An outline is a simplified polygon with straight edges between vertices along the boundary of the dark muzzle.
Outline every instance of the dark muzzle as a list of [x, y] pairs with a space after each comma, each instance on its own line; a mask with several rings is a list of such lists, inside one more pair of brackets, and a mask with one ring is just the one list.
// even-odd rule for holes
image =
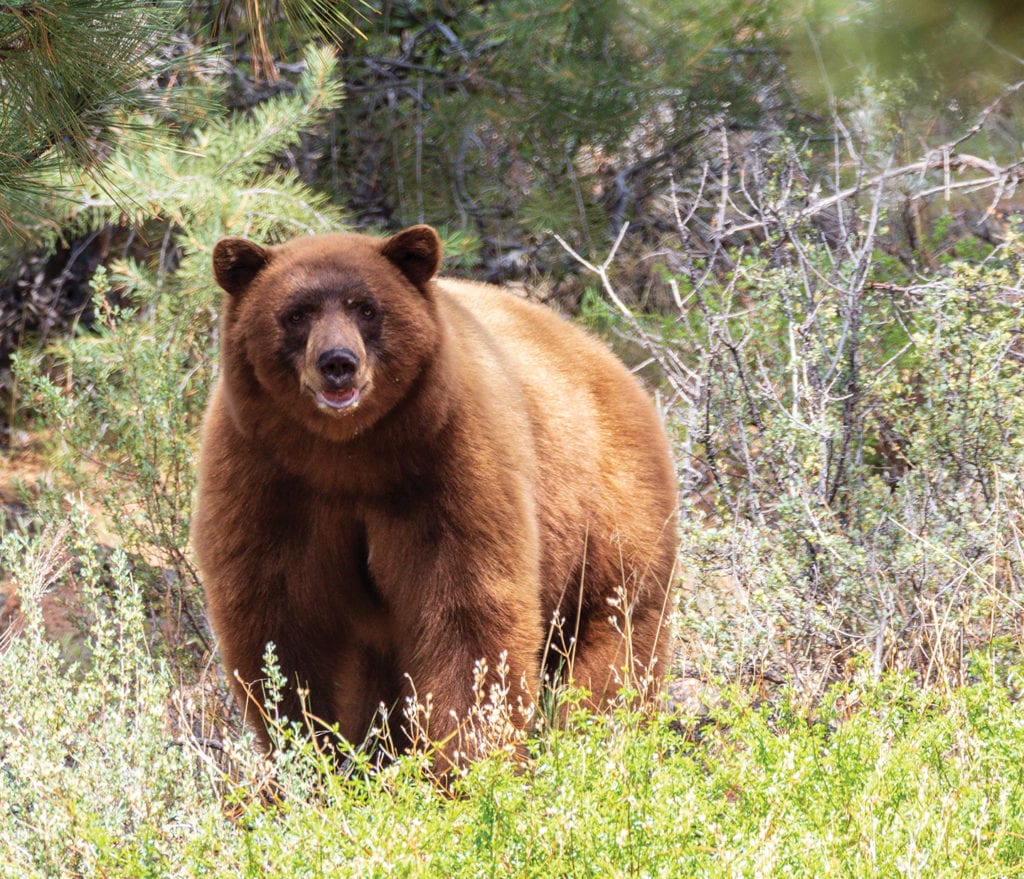
[[334, 348], [322, 352], [317, 358], [316, 365], [318, 370], [328, 385], [334, 387], [344, 387], [352, 383], [359, 365], [359, 360], [356, 354], [349, 348]]

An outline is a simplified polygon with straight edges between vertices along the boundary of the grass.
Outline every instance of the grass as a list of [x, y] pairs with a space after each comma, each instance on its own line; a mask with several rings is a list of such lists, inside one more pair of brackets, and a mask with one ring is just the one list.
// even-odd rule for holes
[[[27, 622], [0, 654], [0, 877], [99, 876], [103, 877], [566, 876], [1008, 876], [1024, 873], [1024, 718], [1017, 704], [1024, 663], [976, 657], [970, 683], [951, 689], [921, 688], [910, 674], [873, 679], [863, 670], [811, 702], [786, 689], [762, 703], [741, 688], [724, 686], [704, 719], [618, 712], [604, 717], [577, 712], [567, 730], [538, 733], [532, 740], [533, 765], [524, 773], [499, 756], [479, 763], [461, 780], [458, 797], [444, 796], [426, 780], [418, 760], [411, 756], [380, 772], [330, 773], [309, 749], [292, 750], [274, 766], [284, 802], [269, 806], [251, 792], [267, 768], [236, 729], [227, 732], [235, 772], [223, 774], [204, 748], [169, 722], [178, 684], [169, 664], [149, 652], [150, 626], [126, 560], [117, 553], [102, 559], [70, 553], [74, 538], [65, 530], [30, 538], [6, 538], [4, 562], [20, 585]], [[47, 584], [68, 573], [72, 556], [88, 604], [87, 663], [68, 666], [42, 628], [38, 601]]]

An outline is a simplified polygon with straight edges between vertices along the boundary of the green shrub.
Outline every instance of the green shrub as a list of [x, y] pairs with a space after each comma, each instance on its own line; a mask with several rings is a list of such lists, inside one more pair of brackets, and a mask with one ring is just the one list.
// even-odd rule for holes
[[[1024, 667], [981, 659], [974, 667], [975, 683], [962, 688], [923, 690], [911, 675], [857, 675], [826, 690], [817, 704], [795, 688], [770, 703], [756, 703], [743, 689], [727, 688], [711, 704], [709, 717], [697, 728], [691, 718], [645, 717], [625, 711], [603, 716], [576, 712], [565, 729], [545, 731], [531, 738], [532, 764], [524, 773], [499, 755], [476, 764], [458, 782], [458, 798], [445, 797], [426, 778], [421, 760], [408, 756], [380, 771], [338, 773], [307, 744], [294, 747], [271, 765], [220, 727], [199, 732], [189, 723], [186, 692], [168, 663], [150, 650], [151, 621], [125, 555], [89, 551], [91, 523], [76, 509], [66, 526], [29, 539], [8, 534], [0, 551], [0, 563], [12, 571], [26, 612], [23, 630], [5, 635], [0, 662], [0, 875], [5, 877], [346, 876], [562, 876], [817, 875], [1004, 876], [1014, 873], [1024, 856], [1021, 763], [1024, 758], [1024, 725], [1017, 704]], [[43, 630], [39, 600], [45, 589], [69, 576], [79, 582], [87, 611], [88, 662], [68, 666]], [[259, 796], [272, 772], [273, 782], [274, 804]], [[224, 768], [211, 755], [228, 757]]]

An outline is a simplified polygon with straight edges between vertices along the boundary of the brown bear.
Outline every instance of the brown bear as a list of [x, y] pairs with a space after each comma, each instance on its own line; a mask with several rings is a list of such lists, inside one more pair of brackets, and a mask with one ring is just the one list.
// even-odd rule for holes
[[[573, 680], [598, 707], [614, 696], [625, 676], [640, 694], [653, 693], [669, 659], [667, 619], [675, 556], [676, 483], [668, 443], [657, 413], [636, 379], [600, 342], [549, 310], [492, 286], [437, 278], [442, 244], [433, 229], [421, 224], [385, 239], [353, 234], [312, 235], [267, 248], [240, 238], [221, 239], [213, 253], [214, 276], [224, 291], [220, 373], [204, 421], [193, 537], [213, 626], [239, 698], [259, 698], [265, 645], [272, 641], [288, 687], [281, 710], [291, 718], [312, 718], [357, 745], [392, 708], [391, 734], [401, 746], [410, 744], [400, 713], [411, 696], [432, 705], [423, 733], [438, 745], [438, 760], [461, 761], [480, 750], [465, 730], [480, 684], [476, 663], [486, 662], [485, 688], [503, 678], [513, 724], [522, 728], [545, 675]], [[268, 731], [256, 723], [263, 745]]]

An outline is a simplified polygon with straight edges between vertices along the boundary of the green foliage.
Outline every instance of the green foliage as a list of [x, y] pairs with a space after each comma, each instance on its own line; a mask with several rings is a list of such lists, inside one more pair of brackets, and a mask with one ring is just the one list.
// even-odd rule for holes
[[[273, 766], [277, 803], [270, 806], [253, 793], [269, 766], [247, 746], [230, 752], [232, 768], [226, 771], [210, 759], [210, 741], [167, 726], [167, 706], [184, 704], [173, 673], [148, 647], [150, 637], [139, 590], [122, 555], [101, 559], [89, 551], [88, 523], [76, 512], [70, 528], [32, 538], [6, 538], [0, 563], [14, 571], [29, 623], [0, 653], [0, 831], [0, 876], [211, 876], [563, 876], [817, 875], [1006, 876], [1022, 861], [1024, 726], [1016, 702], [1024, 668], [1019, 659], [978, 657], [974, 682], [958, 689], [922, 691], [911, 676], [886, 676], [874, 683], [862, 673], [829, 690], [816, 708], [791, 691], [771, 705], [757, 705], [739, 688], [718, 693], [696, 739], [669, 726], [670, 717], [647, 718], [625, 711], [605, 717], [576, 712], [566, 729], [545, 731], [531, 739], [532, 764], [524, 774], [500, 756], [476, 764], [458, 783], [459, 798], [443, 797], [427, 779], [418, 758], [405, 758], [378, 772], [336, 773], [312, 747], [294, 747]], [[73, 575], [83, 587], [90, 622], [88, 666], [67, 668], [42, 630], [38, 601], [46, 585]], [[679, 718], [682, 730], [691, 730], [693, 719]]]
[[[278, 47], [286, 43], [293, 62], [300, 53], [296, 46], [315, 36], [328, 39], [340, 33], [358, 33], [344, 5], [315, 0], [284, 0], [261, 8], [260, 4], [193, 4], [178, 0], [156, 0], [141, 4], [115, 0], [46, 0], [0, 5], [0, 234], [0, 254], [11, 259], [27, 246], [50, 245], [76, 230], [66, 225], [70, 207], [63, 199], [76, 197], [79, 187], [101, 202], [113, 202], [128, 215], [138, 216], [137, 192], [125, 184], [126, 169], [117, 164], [153, 152], [155, 157], [173, 161], [173, 149], [188, 151], [193, 126], [218, 112], [227, 78], [224, 60], [206, 47], [221, 34], [230, 44], [238, 30], [248, 33], [252, 45], [249, 66], [259, 87], [263, 74], [275, 81], [270, 93], [289, 89], [290, 83], [280, 83], [267, 40], [271, 32]], [[269, 132], [260, 138], [264, 161], [271, 162], [280, 149], [291, 146], [301, 127], [279, 102], [272, 124], [284, 126], [276, 138]], [[257, 156], [211, 153], [210, 161], [224, 160], [224, 172], [250, 167]], [[256, 126], [268, 121], [258, 106], [247, 124]], [[153, 184], [161, 165], [152, 164], [146, 183]], [[217, 141], [216, 121], [206, 132]]]
[[[1008, 89], [1016, 93], [1021, 85], [1020, 44], [1024, 26], [1024, 7], [995, 0], [914, 0], [895, 4], [881, 0], [783, 0], [777, 6], [777, 27], [787, 32], [788, 74], [802, 106], [827, 115], [840, 111], [845, 119], [844, 136], [854, 139], [862, 150], [877, 152], [882, 160], [895, 155], [897, 164], [917, 153], [922, 142], [962, 132], [966, 121]], [[997, 117], [966, 138], [963, 149], [976, 155], [1011, 162], [1017, 159], [1023, 121], [1020, 101], [1003, 101]], [[818, 136], [828, 135], [811, 122]]]
[[[117, 182], [116, 194], [95, 193], [87, 175], [68, 174], [49, 204], [54, 214], [68, 216], [65, 234], [102, 224], [121, 222], [142, 230], [152, 223], [160, 224], [149, 235], [171, 233], [183, 251], [183, 268], [174, 273], [191, 278], [189, 257], [198, 252], [208, 254], [216, 239], [227, 232], [270, 238], [330, 228], [338, 222], [338, 214], [325, 206], [326, 199], [303, 185], [294, 171], [266, 169], [276, 155], [298, 143], [303, 130], [322, 120], [340, 101], [341, 87], [336, 78], [335, 61], [330, 50], [307, 50], [303, 73], [296, 89], [258, 106], [251, 115], [211, 114], [204, 124], [191, 127], [183, 140], [172, 130], [160, 130], [153, 117], [139, 117], [104, 165], [106, 175]], [[140, 136], [136, 130], [144, 124], [155, 128]], [[150, 281], [159, 288], [161, 278]]]
[[5, 4], [0, 9], [0, 184], [0, 226], [8, 225], [27, 208], [42, 218], [33, 198], [46, 189], [37, 177], [44, 168], [94, 168], [118, 121], [125, 122], [125, 111], [145, 103], [157, 104], [138, 84], [160, 74], [152, 56], [157, 43], [168, 40], [182, 14], [181, 0], [158, 0], [141, 4], [128, 0], [45, 0], [41, 2]]
[[[991, 95], [993, 88], [1020, 76], [1019, 42], [1024, 24], [1024, 14], [1018, 5], [994, 0], [934, 0], [893, 4], [875, 0], [790, 0], [785, 4], [804, 19], [806, 29], [815, 33], [819, 41], [818, 52], [828, 60], [828, 74], [838, 91], [854, 88], [864, 75], [890, 80], [901, 79], [909, 86], [907, 93], [932, 104], [938, 95], [963, 101]], [[821, 88], [821, 64], [810, 57], [795, 59], [807, 86]], [[810, 54], [810, 48], [798, 42], [801, 51]]]
[[[296, 45], [315, 39], [330, 42], [346, 37], [365, 38], [358, 25], [366, 19], [367, 2], [360, 0], [351, 3], [328, 0], [281, 0], [261, 7], [259, 3], [237, 3], [232, 0], [220, 0], [213, 4], [200, 3], [192, 4], [192, 15], [201, 21], [204, 28], [208, 25], [212, 37], [228, 47], [238, 48], [240, 34], [247, 38], [248, 58], [238, 60], [249, 68], [255, 80], [275, 80], [279, 78], [274, 55], [288, 55]], [[206, 21], [212, 9], [213, 21]]]
[[[380, 17], [366, 22], [367, 41], [348, 44], [341, 62], [359, 100], [348, 101], [337, 118], [337, 169], [331, 185], [342, 184], [358, 209], [401, 222], [427, 219], [501, 238], [516, 229], [573, 231], [586, 244], [601, 238], [611, 215], [620, 216], [635, 196], [636, 175], [660, 173], [690, 151], [710, 116], [741, 125], [754, 121], [758, 90], [774, 62], [770, 53], [746, 52], [775, 10], [744, 2], [623, 3], [616, 0], [577, 0], [555, 5], [537, 0], [517, 0], [513, 3], [379, 3]], [[355, 180], [346, 181], [343, 168], [360, 168]]]
[[[168, 747], [164, 734], [170, 679], [168, 667], [150, 654], [148, 629], [140, 592], [124, 555], [116, 551], [106, 560], [97, 555], [85, 521], [77, 510], [66, 525], [30, 540], [8, 534], [0, 547], [0, 565], [14, 573], [28, 625], [20, 634], [9, 633], [0, 656], [0, 701], [5, 707], [0, 724], [0, 831], [3, 837], [0, 876], [109, 875], [108, 870], [128, 867], [122, 875], [143, 875], [131, 871], [181, 812], [183, 797], [191, 800], [201, 796], [188, 756], [180, 748]], [[87, 665], [67, 667], [44, 630], [39, 602], [48, 587], [69, 577], [80, 583], [90, 617]]]

